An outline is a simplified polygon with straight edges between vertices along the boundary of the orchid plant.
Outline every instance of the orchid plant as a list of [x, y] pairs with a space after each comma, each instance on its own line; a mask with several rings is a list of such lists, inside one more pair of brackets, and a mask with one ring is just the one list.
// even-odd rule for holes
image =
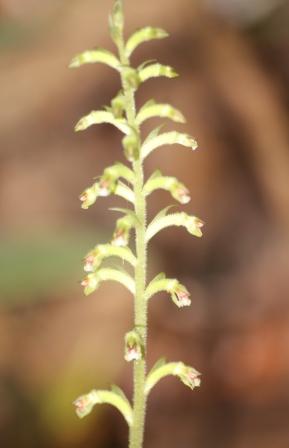
[[[176, 306], [180, 308], [191, 305], [190, 295], [186, 287], [176, 279], [167, 277], [162, 272], [147, 284], [147, 248], [152, 238], [160, 231], [170, 226], [184, 226], [191, 235], [201, 238], [203, 224], [201, 220], [184, 212], [169, 213], [170, 206], [164, 209], [148, 224], [147, 219], [147, 197], [157, 189], [166, 189], [179, 204], [187, 204], [190, 200], [189, 190], [174, 177], [164, 176], [158, 169], [145, 181], [144, 172], [144, 162], [153, 151], [162, 146], [178, 144], [193, 150], [197, 149], [197, 142], [187, 134], [175, 131], [161, 132], [161, 127], [155, 128], [142, 142], [141, 133], [141, 126], [147, 120], [153, 117], [167, 118], [177, 123], [184, 123], [185, 119], [181, 112], [169, 104], [161, 104], [149, 99], [137, 112], [135, 98], [136, 92], [141, 84], [152, 78], [159, 77], [173, 78], [178, 75], [172, 67], [155, 62], [146, 62], [136, 68], [131, 66], [130, 61], [131, 56], [138, 46], [144, 42], [154, 39], [163, 39], [169, 35], [161, 28], [145, 27], [134, 32], [125, 42], [124, 37], [124, 16], [122, 0], [115, 0], [113, 10], [109, 20], [110, 35], [118, 51], [117, 55], [102, 48], [97, 48], [83, 52], [72, 59], [70, 67], [79, 67], [85, 64], [102, 63], [111, 67], [119, 73], [122, 87], [107, 108], [90, 112], [76, 124], [75, 131], [82, 131], [95, 124], [110, 123], [123, 133], [122, 145], [125, 157], [129, 164], [116, 163], [106, 169], [93, 185], [84, 190], [80, 197], [82, 209], [87, 209], [94, 204], [97, 198], [113, 194], [119, 196], [131, 204], [132, 208], [116, 208], [121, 216], [116, 222], [115, 229], [110, 243], [97, 245], [85, 256], [84, 267], [86, 275], [82, 282], [85, 295], [90, 295], [98, 288], [101, 282], [109, 280], [118, 282], [127, 288], [134, 298], [134, 327], [127, 332], [124, 339], [124, 360], [133, 364], [134, 390], [132, 404], [119, 387], [113, 385], [110, 390], [94, 390], [76, 399], [74, 403], [77, 415], [81, 418], [89, 414], [96, 404], [107, 403], [117, 407], [129, 426], [129, 448], [139, 448], [143, 446], [146, 404], [148, 396], [154, 386], [163, 378], [169, 375], [177, 376], [190, 389], [200, 386], [200, 372], [182, 362], [168, 362], [162, 357], [147, 374], [146, 362], [148, 321], [147, 314], [149, 300], [158, 292], [163, 291], [167, 292]], [[103, 266], [104, 260], [114, 257], [126, 262], [127, 270]], [[129, 247], [131, 232], [135, 232], [135, 249]]]

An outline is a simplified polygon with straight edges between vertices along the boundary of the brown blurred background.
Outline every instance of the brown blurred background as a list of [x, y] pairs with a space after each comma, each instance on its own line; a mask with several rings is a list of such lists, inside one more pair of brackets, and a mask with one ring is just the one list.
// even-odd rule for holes
[[[192, 393], [174, 378], [163, 381], [150, 395], [145, 446], [152, 448], [262, 448], [289, 448], [289, 301], [288, 262], [289, 244], [289, 5], [287, 0], [177, 0], [141, 1], [126, 0], [127, 32], [144, 25], [162, 26], [172, 34], [169, 40], [145, 44], [135, 53], [134, 64], [153, 58], [174, 66], [182, 76], [172, 81], [161, 79], [148, 82], [138, 92], [138, 106], [151, 97], [163, 102], [171, 102], [185, 113], [188, 123], [179, 129], [193, 134], [199, 142], [200, 150], [192, 153], [179, 147], [158, 149], [147, 161], [147, 174], [160, 167], [164, 173], [176, 176], [190, 188], [193, 200], [185, 209], [206, 221], [204, 239], [194, 239], [180, 229], [166, 231], [154, 239], [150, 251], [150, 277], [161, 271], [179, 278], [191, 290], [193, 302], [190, 309], [178, 310], [166, 296], [154, 298], [150, 307], [149, 365], [161, 356], [191, 364], [203, 373], [203, 385]], [[109, 164], [122, 159], [119, 133], [109, 126], [98, 126], [76, 135], [72, 127], [82, 115], [109, 102], [119, 88], [119, 78], [108, 67], [97, 65], [71, 71], [66, 68], [72, 56], [78, 52], [96, 45], [114, 49], [108, 37], [107, 17], [113, 1], [95, 0], [0, 0], [0, 101], [1, 105], [0, 192], [0, 397], [0, 441], [3, 448], [108, 448], [127, 447], [127, 429], [116, 411], [105, 406], [99, 407], [85, 420], [77, 420], [71, 403], [76, 397], [94, 387], [103, 389], [116, 382], [131, 396], [131, 368], [123, 361], [123, 335], [132, 325], [132, 302], [125, 290], [113, 284], [104, 284], [92, 297], [84, 298], [78, 281], [82, 276], [82, 257], [94, 244], [107, 241], [112, 233], [116, 214], [106, 208], [122, 202], [114, 198], [100, 201], [86, 213], [80, 210], [78, 195]], [[172, 201], [166, 193], [151, 196], [150, 216]]]

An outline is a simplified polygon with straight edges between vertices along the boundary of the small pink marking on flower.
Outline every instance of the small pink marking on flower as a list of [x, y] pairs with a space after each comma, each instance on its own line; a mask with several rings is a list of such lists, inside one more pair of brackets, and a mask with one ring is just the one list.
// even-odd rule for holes
[[134, 360], [136, 361], [141, 359], [141, 355], [140, 351], [137, 346], [133, 346], [131, 347], [127, 347], [126, 351], [125, 360], [129, 362]]
[[109, 195], [110, 195], [109, 182], [106, 180], [101, 180], [99, 183], [99, 196], [105, 197]]
[[195, 221], [197, 227], [200, 228], [204, 227], [205, 223], [201, 220], [198, 218], [196, 218]]
[[191, 305], [191, 301], [189, 297], [189, 293], [187, 291], [179, 290], [181, 291], [177, 291], [176, 293], [178, 300], [179, 305], [180, 307], [189, 306]]
[[189, 190], [187, 188], [183, 187], [178, 187], [176, 191], [176, 196], [181, 203], [184, 204], [188, 203], [190, 200], [191, 199], [189, 194]]
[[193, 370], [190, 370], [187, 376], [190, 383], [195, 387], [199, 387], [201, 382], [200, 378], [199, 377], [200, 374], [197, 372]]
[[88, 404], [88, 399], [87, 399], [84, 397], [78, 397], [73, 403], [76, 408], [76, 410], [82, 413], [85, 409]]
[[81, 202], [85, 202], [87, 200], [88, 196], [88, 194], [87, 193], [83, 193], [80, 197], [81, 198], [79, 198]]
[[94, 262], [95, 260], [93, 255], [90, 255], [85, 258], [84, 271], [87, 272], [92, 272], [94, 269]]
[[86, 287], [89, 285], [89, 280], [87, 277], [83, 279], [81, 283], [81, 286]]
[[123, 247], [127, 246], [127, 238], [125, 232], [121, 229], [115, 232], [112, 242], [112, 245], [119, 247]]

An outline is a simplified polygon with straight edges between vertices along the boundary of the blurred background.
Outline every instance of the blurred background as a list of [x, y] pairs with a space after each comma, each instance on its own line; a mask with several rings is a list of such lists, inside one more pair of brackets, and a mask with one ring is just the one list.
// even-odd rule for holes
[[[206, 221], [204, 239], [191, 238], [182, 228], [165, 231], [154, 239], [150, 249], [149, 277], [163, 271], [185, 283], [193, 296], [191, 309], [178, 310], [166, 296], [155, 297], [150, 306], [149, 365], [164, 355], [171, 360], [183, 360], [203, 373], [201, 389], [191, 392], [174, 378], [165, 379], [150, 395], [145, 446], [152, 448], [176, 447], [223, 448], [288, 448], [289, 444], [289, 284], [288, 279], [289, 227], [289, 3], [285, 0], [178, 0], [140, 1], [126, 0], [127, 34], [144, 25], [162, 26], [172, 34], [169, 40], [143, 44], [135, 54], [133, 63], [156, 58], [163, 63], [173, 65], [182, 76], [174, 80], [153, 80], [141, 87], [137, 96], [138, 106], [153, 96], [160, 102], [170, 102], [183, 111], [189, 122], [178, 129], [196, 136], [201, 150], [192, 153], [180, 147], [158, 149], [146, 162], [147, 175], [158, 168], [168, 175], [175, 175], [191, 189], [192, 199], [185, 209]], [[93, 388], [106, 388], [112, 383], [118, 384], [131, 397], [131, 367], [123, 361], [123, 335], [132, 326], [132, 299], [122, 287], [104, 283], [96, 294], [85, 299], [78, 281], [82, 278], [82, 258], [90, 248], [111, 238], [117, 215], [106, 208], [122, 204], [118, 198], [103, 199], [86, 212], [81, 211], [78, 196], [107, 165], [123, 159], [119, 133], [108, 125], [93, 127], [84, 133], [74, 134], [73, 127], [78, 119], [93, 109], [109, 103], [119, 89], [118, 75], [104, 65], [86, 66], [78, 70], [68, 70], [67, 65], [74, 54], [96, 45], [114, 49], [108, 35], [107, 18], [113, 1], [97, 0], [0, 0], [0, 115], [1, 148], [0, 153], [0, 440], [2, 448], [26, 447], [33, 448], [125, 448], [127, 444], [127, 427], [115, 410], [107, 406], [97, 407], [89, 417], [81, 421], [75, 417], [72, 400]], [[155, 193], [150, 199], [150, 217], [173, 200], [165, 193]], [[149, 122], [145, 133], [159, 122]]]

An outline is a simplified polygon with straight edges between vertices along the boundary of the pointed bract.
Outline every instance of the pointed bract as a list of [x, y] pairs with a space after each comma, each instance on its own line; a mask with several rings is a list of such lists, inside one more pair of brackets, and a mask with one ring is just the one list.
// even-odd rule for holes
[[86, 64], [98, 63], [102, 63], [107, 65], [119, 71], [120, 69], [120, 63], [117, 57], [112, 53], [106, 49], [98, 48], [99, 49], [89, 50], [85, 51], [75, 56], [72, 60], [69, 66], [71, 68], [76, 68]]
[[148, 41], [155, 39], [162, 39], [169, 36], [169, 34], [164, 30], [160, 28], [156, 28], [148, 26], [140, 29], [139, 29], [132, 34], [128, 40], [125, 48], [125, 52], [127, 57], [130, 57], [134, 50], [141, 44]]

